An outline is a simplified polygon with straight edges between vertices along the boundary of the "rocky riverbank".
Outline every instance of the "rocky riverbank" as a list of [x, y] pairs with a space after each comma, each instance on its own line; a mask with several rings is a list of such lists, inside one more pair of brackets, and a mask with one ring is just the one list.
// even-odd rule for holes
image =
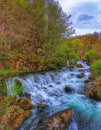
[[32, 111], [30, 110], [34, 107], [33, 106], [30, 102], [29, 99], [25, 98], [18, 98], [16, 97], [18, 96], [14, 95], [12, 96], [11, 96], [3, 98], [1, 96], [0, 101], [0, 130], [13, 130], [17, 129], [21, 126], [25, 119], [27, 119], [30, 115], [31, 117]]
[[73, 113], [71, 109], [67, 109], [65, 110], [60, 112], [56, 114], [50, 118], [45, 120], [41, 125], [38, 129], [37, 127], [37, 130], [65, 130], [69, 125], [72, 119], [72, 115]]

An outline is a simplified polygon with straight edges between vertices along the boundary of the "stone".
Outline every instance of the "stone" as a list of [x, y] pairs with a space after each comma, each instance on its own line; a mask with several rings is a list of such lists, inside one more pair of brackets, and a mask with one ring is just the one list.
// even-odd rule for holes
[[54, 87], [51, 85], [47, 86], [50, 87]]
[[76, 64], [76, 67], [81, 68], [83, 68], [83, 65], [81, 64]]
[[69, 125], [72, 120], [72, 117], [73, 113], [71, 109], [67, 109], [65, 110], [60, 112], [56, 114], [48, 119], [47, 119], [41, 124], [39, 128], [36, 129], [38, 130], [66, 130], [66, 129]]
[[33, 108], [31, 102], [30, 104], [30, 100], [25, 98], [17, 98], [17, 96], [15, 95], [7, 97], [6, 97], [0, 100], [0, 130], [12, 130], [19, 129], [19, 128], [25, 120], [27, 118], [30, 116], [31, 116], [32, 112], [31, 109]]
[[71, 88], [69, 88], [68, 86], [64, 88], [64, 90], [67, 94], [67, 92], [71, 92], [72, 91]]
[[85, 76], [84, 73], [81, 73], [76, 76], [79, 78], [83, 78]]
[[89, 78], [88, 80], [85, 80], [85, 83], [89, 83], [90, 82]]
[[44, 109], [48, 106], [45, 104], [38, 104], [37, 107], [37, 109], [39, 113], [44, 111]]
[[32, 95], [26, 92], [24, 94], [25, 98], [26, 96], [29, 100], [31, 96]]

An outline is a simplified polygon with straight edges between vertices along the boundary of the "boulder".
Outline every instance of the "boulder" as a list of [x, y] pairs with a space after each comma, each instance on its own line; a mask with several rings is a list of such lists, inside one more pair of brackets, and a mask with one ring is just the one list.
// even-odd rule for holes
[[25, 98], [26, 96], [29, 100], [31, 96], [32, 95], [26, 92], [24, 94]]
[[9, 130], [9, 128], [10, 126], [12, 130], [19, 128], [19, 126], [21, 126], [23, 122], [25, 119], [25, 118], [29, 117], [32, 113], [29, 109], [29, 111], [24, 111], [21, 107], [17, 106], [12, 106], [5, 109], [5, 111], [4, 116], [3, 114], [2, 119], [0, 123], [0, 128], [2, 128], [2, 130], [5, 130], [3, 129], [7, 130], [6, 129]]
[[76, 67], [81, 68], [84, 66], [81, 64], [76, 64]]
[[71, 92], [72, 91], [70, 87], [68, 87], [68, 86], [64, 88], [64, 90], [67, 94], [67, 92]]
[[37, 107], [38, 112], [43, 112], [44, 110], [47, 106], [46, 104], [38, 104]]
[[40, 127], [36, 129], [39, 130], [66, 130], [66, 129], [69, 125], [72, 120], [72, 115], [73, 113], [71, 109], [67, 109], [67, 110], [62, 111], [56, 114], [52, 117], [50, 117], [50, 118], [45, 120], [40, 126]]
[[84, 81], [86, 82], [84, 83], [89, 83], [91, 81], [88, 79]]
[[91, 98], [97, 100], [101, 100], [101, 97], [99, 93], [98, 94], [99, 91], [97, 87], [95, 87], [93, 81], [92, 83], [88, 83], [85, 87], [84, 90], [85, 94], [89, 96]]
[[20, 98], [18, 99], [15, 95], [13, 96], [7, 97], [0, 100], [0, 130], [12, 130], [19, 129], [19, 128], [25, 120], [27, 118], [30, 116], [31, 116], [32, 112], [31, 110], [33, 107], [29, 100], [30, 99], [24, 98]]
[[84, 73], [81, 73], [76, 76], [79, 78], [83, 78], [85, 76]]
[[53, 87], [53, 85], [49, 85], [48, 87]]

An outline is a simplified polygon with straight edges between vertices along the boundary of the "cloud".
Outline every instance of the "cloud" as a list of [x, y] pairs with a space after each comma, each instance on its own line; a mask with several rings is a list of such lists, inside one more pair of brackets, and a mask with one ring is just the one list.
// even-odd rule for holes
[[74, 28], [77, 30], [77, 33], [87, 33], [91, 31], [91, 33], [95, 31], [100, 31], [101, 29], [101, 1], [99, 0], [83, 0], [85, 1], [79, 0], [59, 0], [60, 3], [63, 8], [64, 11], [68, 13], [66, 14], [70, 14], [72, 15], [71, 20], [73, 23]]
[[93, 16], [86, 14], [82, 14], [78, 16], [78, 21], [88, 21], [95, 18], [93, 17], [95, 16]]

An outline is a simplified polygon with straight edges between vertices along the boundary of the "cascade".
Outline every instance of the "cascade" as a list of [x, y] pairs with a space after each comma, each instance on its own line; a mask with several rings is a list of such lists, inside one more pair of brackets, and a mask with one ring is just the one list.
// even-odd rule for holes
[[[79, 61], [78, 60], [78, 64], [82, 64], [83, 67], [81, 68], [75, 67], [72, 69], [67, 68], [69, 67], [64, 67], [60, 70], [45, 72], [44, 72], [37, 74], [31, 74], [26, 76], [20, 77], [20, 76], [9, 79], [8, 80], [7, 85], [8, 95], [12, 95], [11, 86], [13, 86], [16, 79], [20, 80], [24, 88], [24, 92], [25, 92], [31, 95], [31, 100], [32, 104], [37, 105], [38, 103], [42, 103], [47, 105], [47, 107], [44, 112], [43, 114], [47, 113], [47, 116], [53, 115], [55, 113], [68, 108], [72, 108], [74, 112], [73, 120], [67, 130], [101, 130], [101, 122], [100, 124], [101, 118], [101, 103], [90, 99], [83, 94], [83, 90], [85, 85], [85, 80], [87, 80], [90, 74], [89, 66], [85, 63], [87, 62]], [[33, 111], [33, 115], [26, 121], [25, 122], [20, 129], [21, 130], [34, 130], [37, 126], [37, 124], [39, 120], [42, 115], [41, 114], [37, 114], [37, 110], [35, 108]], [[79, 74], [83, 72], [85, 77], [79, 78], [76, 76]], [[70, 92], [66, 92], [65, 89], [67, 86], [70, 90]]]

